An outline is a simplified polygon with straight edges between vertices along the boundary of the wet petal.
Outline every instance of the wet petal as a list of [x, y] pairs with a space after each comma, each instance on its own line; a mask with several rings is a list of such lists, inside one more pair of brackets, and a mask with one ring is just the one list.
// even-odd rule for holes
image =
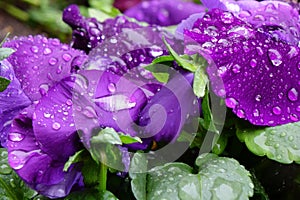
[[[66, 160], [77, 151], [81, 148], [78, 135], [76, 129], [75, 123], [73, 117], [73, 105], [72, 100], [73, 96], [72, 89], [72, 82], [68, 81], [71, 78], [66, 78], [66, 81], [62, 81], [57, 84], [49, 90], [45, 96], [41, 98], [35, 109], [33, 123], [33, 128], [35, 136], [40, 145], [42, 150], [49, 155], [54, 159], [59, 160]], [[60, 152], [64, 152], [63, 154]]]
[[7, 147], [8, 149], [8, 160], [10, 165], [25, 182], [31, 187], [41, 194], [51, 198], [57, 198], [66, 196], [74, 185], [81, 183], [81, 174], [72, 166], [67, 173], [62, 171], [66, 160], [56, 160], [54, 159], [42, 150], [42, 146], [36, 139], [35, 134], [33, 131], [32, 121], [34, 117], [34, 106], [31, 106], [23, 111], [14, 119], [11, 130], [8, 137], [9, 138]]
[[114, 74], [110, 72], [105, 72], [97, 70], [88, 70], [80, 72], [78, 75], [74, 75], [75, 81], [73, 104], [74, 108], [74, 117], [76, 128], [82, 131], [83, 141], [88, 148], [89, 146], [89, 140], [93, 134], [93, 130], [102, 127], [111, 127], [118, 131], [134, 136], [137, 134], [133, 128], [133, 125], [137, 119], [141, 109], [145, 104], [147, 100], [146, 96], [139, 86], [123, 77]]
[[165, 0], [154, 0], [150, 1], [144, 1], [137, 5], [129, 9], [125, 13], [126, 16], [132, 17], [140, 21], [146, 22], [150, 24], [154, 24], [162, 26], [166, 26], [175, 25], [179, 23], [184, 19], [188, 18], [192, 14], [197, 13], [204, 12], [205, 8], [203, 6], [190, 2], [185, 2], [181, 0], [175, 0], [171, 1]]
[[15, 74], [17, 78], [20, 82], [25, 93], [32, 101], [37, 100], [43, 95], [44, 95], [51, 86], [63, 78], [71, 74], [76, 68], [80, 67], [86, 58], [86, 56], [83, 52], [70, 48], [68, 45], [60, 43], [59, 39], [48, 39], [45, 37], [39, 35], [33, 36], [15, 38], [4, 43], [4, 47], [14, 48], [16, 52], [9, 56], [8, 60], [14, 68]]
[[[232, 17], [230, 13], [219, 10], [213, 10], [207, 13], [212, 20], [207, 21], [205, 16], [196, 23], [193, 30], [185, 32], [187, 37], [187, 49], [192, 40], [201, 45], [201, 53], [206, 52], [211, 58], [214, 63], [210, 65], [207, 69], [214, 92], [218, 95], [225, 98], [226, 105], [236, 113], [238, 117], [247, 119], [252, 123], [256, 125], [269, 125], [273, 126], [298, 121], [300, 116], [300, 100], [298, 96], [300, 89], [299, 80], [300, 72], [298, 66], [300, 61], [298, 55], [300, 49], [296, 46], [289, 45], [284, 41], [275, 39], [262, 29], [253, 27], [245, 23], [236, 17]], [[214, 33], [211, 35], [211, 27], [213, 27]], [[208, 46], [207, 41], [211, 41]]]
[[70, 5], [64, 10], [63, 15], [63, 19], [73, 30], [73, 46], [74, 48], [83, 50], [88, 53], [91, 49], [99, 45], [105, 38], [109, 38], [115, 35], [120, 32], [124, 28], [128, 28], [132, 29], [135, 28], [140, 27], [137, 23], [129, 22], [124, 16], [113, 18], [115, 19], [109, 19], [102, 23], [98, 22], [95, 18], [89, 18], [83, 17], [80, 13], [78, 6], [74, 5]]
[[[186, 125], [188, 124], [189, 128], [193, 129], [191, 123], [199, 114], [198, 106], [198, 102], [193, 92], [192, 88], [190, 84], [184, 76], [179, 73], [173, 73], [170, 81], [159, 90], [150, 100], [142, 111], [140, 115], [139, 121], [140, 129], [140, 135], [137, 135], [143, 138], [152, 138], [156, 141], [166, 143], [171, 142], [176, 140], [178, 136]], [[190, 74], [185, 75], [189, 76]]]
[[27, 96], [26, 96], [21, 88], [20, 82], [18, 80], [15, 76], [12, 65], [6, 60], [4, 60], [0, 62], [0, 76], [4, 77], [12, 81], [10, 83], [9, 85], [5, 91], [1, 92], [0, 93], [0, 133], [1, 133], [0, 137], [1, 145], [6, 148], [7, 135], [9, 131], [11, 124], [13, 118], [23, 109], [31, 104], [31, 102]]
[[121, 11], [124, 11], [133, 6], [139, 3], [140, 2], [142, 1], [140, 0], [115, 0], [113, 5]]

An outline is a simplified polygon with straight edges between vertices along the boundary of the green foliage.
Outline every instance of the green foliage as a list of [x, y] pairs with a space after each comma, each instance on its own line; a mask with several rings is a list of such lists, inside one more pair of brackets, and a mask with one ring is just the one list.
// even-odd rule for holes
[[8, 164], [7, 160], [8, 154], [6, 150], [6, 149], [1, 148], [0, 151], [0, 199], [3, 200], [20, 200], [18, 199], [28, 200], [34, 198], [37, 194], [35, 191], [30, 189], [18, 176], [10, 167]]
[[300, 137], [299, 133], [300, 129], [300, 121], [295, 123], [291, 123], [279, 126], [271, 127], [254, 127], [249, 124], [243, 125], [241, 123], [237, 124], [237, 135], [240, 140], [245, 143], [248, 149], [255, 154], [259, 156], [263, 156], [266, 155], [269, 159], [274, 160], [278, 162], [288, 164], [294, 161], [300, 164]]
[[2, 92], [7, 88], [11, 81], [3, 77], [0, 77], [0, 92]]
[[183, 163], [169, 163], [163, 166], [158, 166], [153, 168], [147, 172], [141, 173], [136, 172], [137, 169], [147, 169], [147, 162], [145, 158], [142, 154], [137, 154], [133, 159], [134, 161], [131, 165], [131, 170], [135, 172], [130, 172], [132, 190], [137, 200], [156, 199], [189, 200], [224, 199], [224, 197], [231, 199], [247, 199], [253, 195], [253, 188], [254, 186], [250, 178], [250, 173], [235, 160], [231, 158], [219, 157], [214, 154], [203, 154], [197, 158], [196, 163], [198, 167], [198, 174], [193, 174], [193, 168]]

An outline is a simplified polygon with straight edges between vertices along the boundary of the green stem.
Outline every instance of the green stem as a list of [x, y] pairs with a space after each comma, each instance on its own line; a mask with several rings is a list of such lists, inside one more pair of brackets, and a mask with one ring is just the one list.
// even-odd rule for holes
[[25, 11], [24, 11], [17, 7], [8, 3], [4, 2], [1, 2], [0, 0], [0, 5], [1, 9], [2, 9], [12, 16], [16, 18], [21, 21], [28, 21], [29, 19], [29, 14]]
[[107, 175], [107, 171], [108, 167], [103, 163], [101, 163], [100, 166], [100, 174], [99, 178], [100, 178], [99, 186], [100, 192], [102, 192], [106, 191]]

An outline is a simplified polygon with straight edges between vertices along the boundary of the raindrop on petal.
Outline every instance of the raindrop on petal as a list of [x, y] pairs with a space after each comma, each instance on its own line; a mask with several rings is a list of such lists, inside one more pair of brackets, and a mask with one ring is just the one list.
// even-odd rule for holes
[[289, 100], [293, 101], [297, 101], [298, 99], [298, 91], [294, 88], [290, 89], [288, 92], [288, 96]]
[[270, 60], [274, 66], [280, 66], [278, 65], [282, 64], [282, 57], [280, 53], [275, 49], [269, 49], [268, 52], [268, 56]]
[[54, 122], [52, 125], [52, 127], [54, 130], [58, 130], [62, 127], [61, 126], [58, 122]]
[[9, 133], [8, 137], [10, 141], [16, 142], [20, 142], [21, 141], [25, 138], [24, 134], [14, 132], [10, 132], [12, 133]]

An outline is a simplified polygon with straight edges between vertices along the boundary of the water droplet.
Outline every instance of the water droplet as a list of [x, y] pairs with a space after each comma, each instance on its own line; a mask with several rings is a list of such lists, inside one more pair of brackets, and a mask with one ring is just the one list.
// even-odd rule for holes
[[285, 137], [287, 135], [285, 134], [287, 133], [283, 132], [281, 134], [280, 132], [280, 137]]
[[61, 45], [60, 44], [60, 43], [59, 39], [55, 39], [57, 38], [51, 40], [53, 41], [51, 43], [55, 46]]
[[238, 105], [238, 101], [234, 98], [226, 98], [225, 100], [226, 106], [230, 108], [234, 108]]
[[290, 117], [291, 120], [296, 122], [297, 120], [298, 122], [298, 116], [295, 114], [291, 114]]
[[288, 96], [289, 100], [293, 101], [297, 101], [298, 99], [298, 91], [294, 88], [290, 89], [288, 92]]
[[245, 118], [245, 114], [244, 110], [240, 109], [238, 109], [236, 115], [237, 113], [237, 116], [241, 118]]
[[280, 66], [278, 65], [282, 64], [282, 57], [280, 53], [275, 49], [269, 49], [268, 52], [268, 56], [270, 60], [274, 66]]
[[52, 57], [52, 59], [51, 57], [48, 62], [50, 65], [54, 65], [59, 61], [57, 59]]
[[144, 62], [146, 58], [142, 53], [139, 57], [140, 61], [143, 62]]
[[297, 105], [296, 111], [300, 112], [300, 104], [298, 107]]
[[237, 64], [236, 64], [232, 67], [232, 71], [235, 73], [240, 73], [241, 66]]
[[282, 112], [281, 108], [279, 106], [275, 106], [274, 108], [273, 106], [272, 112], [276, 115], [280, 115]]
[[56, 72], [57, 74], [61, 74], [62, 72], [62, 66], [60, 64], [57, 68]]
[[211, 21], [211, 16], [209, 14], [205, 14], [203, 17], [203, 20], [206, 21]]
[[10, 141], [17, 142], [18, 142], [22, 141], [25, 137], [23, 134], [14, 132], [10, 132], [12, 133], [9, 133], [8, 137]]
[[222, 67], [218, 68], [217, 72], [219, 77], [223, 77], [226, 72], [227, 72], [227, 67], [225, 66], [220, 66]]
[[110, 43], [115, 44], [117, 43], [117, 39], [115, 38], [111, 38], [110, 41]]
[[256, 95], [255, 100], [259, 102], [260, 100], [261, 102], [261, 97], [262, 99], [261, 95]]
[[67, 62], [71, 60], [72, 58], [72, 56], [70, 54], [66, 53], [64, 54], [63, 54], [62, 58]]
[[52, 50], [49, 48], [45, 48], [43, 52], [44, 55], [48, 55], [52, 53]]
[[39, 49], [37, 46], [33, 46], [30, 48], [33, 53], [38, 53]]
[[254, 109], [253, 114], [254, 117], [259, 117], [260, 113], [258, 109]]
[[258, 55], [263, 55], [264, 53], [261, 47], [256, 47], [256, 48]]
[[73, 104], [72, 100], [70, 99], [69, 98], [66, 102], [66, 103], [68, 106], [72, 106]]
[[38, 71], [39, 70], [39, 66], [35, 65], [32, 67], [33, 70]]
[[52, 125], [52, 127], [54, 130], [58, 130], [62, 127], [61, 126], [58, 122], [54, 122]]
[[289, 57], [292, 58], [298, 55], [298, 51], [294, 46], [290, 46], [290, 51], [288, 53]]
[[258, 21], [265, 21], [265, 19], [263, 15], [255, 15], [253, 18], [253, 20]]
[[294, 139], [294, 137], [293, 136], [289, 136], [288, 139], [289, 141], [293, 141]]
[[251, 59], [250, 62], [250, 66], [253, 68], [257, 66], [257, 62], [256, 59]]
[[225, 97], [226, 93], [227, 92], [223, 89], [221, 89], [217, 92], [220, 97]]
[[233, 17], [232, 13], [228, 12], [223, 12], [221, 15], [221, 21], [222, 19], [223, 23], [228, 24], [232, 23], [234, 21], [234, 17]]
[[115, 93], [116, 91], [116, 87], [114, 83], [110, 83], [108, 86], [108, 91], [112, 93]]
[[22, 169], [27, 160], [33, 156], [33, 154], [39, 153], [40, 151], [41, 150], [37, 150], [29, 152], [28, 152], [17, 150], [10, 152], [8, 157], [9, 159], [9, 163], [12, 168], [16, 170]]
[[99, 97], [101, 98], [94, 99], [94, 103], [95, 102], [103, 109], [110, 112], [113, 112], [126, 109], [130, 109], [136, 106], [136, 102], [131, 102], [129, 98], [127, 96], [119, 94], [116, 95], [109, 96], [103, 97]]
[[158, 46], [153, 46], [152, 45], [151, 50], [149, 53], [154, 57], [157, 57], [162, 55], [163, 54], [163, 50]]
[[274, 147], [277, 148], [281, 147], [280, 146], [280, 144], [276, 143]]
[[42, 96], [46, 95], [46, 93], [47, 93], [49, 89], [49, 85], [47, 84], [41, 84], [39, 87], [39, 91]]

